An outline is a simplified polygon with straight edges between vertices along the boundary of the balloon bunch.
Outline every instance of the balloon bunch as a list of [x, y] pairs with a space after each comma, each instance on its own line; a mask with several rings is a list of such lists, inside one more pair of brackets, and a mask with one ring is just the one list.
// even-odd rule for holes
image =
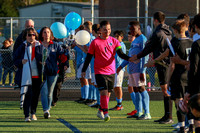
[[64, 21], [64, 24], [60, 22], [56, 22], [51, 25], [50, 29], [52, 30], [54, 37], [60, 39], [67, 38], [67, 40], [71, 40], [69, 41], [75, 40], [77, 44], [82, 45], [86, 45], [90, 40], [90, 35], [87, 31], [83, 30], [77, 32], [75, 36], [75, 31], [81, 24], [81, 16], [78, 14], [74, 12], [71, 12], [67, 14]]

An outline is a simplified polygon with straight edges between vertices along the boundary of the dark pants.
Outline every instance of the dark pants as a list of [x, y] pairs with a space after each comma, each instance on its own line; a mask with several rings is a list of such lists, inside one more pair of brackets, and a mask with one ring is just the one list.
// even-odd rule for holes
[[53, 96], [52, 104], [55, 104], [57, 102], [60, 95], [60, 93], [62, 85], [62, 80], [59, 76], [58, 78], [54, 89]]
[[27, 93], [26, 91], [23, 107], [25, 117], [29, 117], [29, 113], [31, 104], [32, 94], [32, 86], [29, 86], [28, 89]]
[[31, 114], [35, 114], [36, 112], [36, 111], [38, 104], [39, 97], [41, 88], [41, 80], [38, 78], [33, 78], [32, 81], [32, 94], [33, 92], [32, 96], [31, 109]]

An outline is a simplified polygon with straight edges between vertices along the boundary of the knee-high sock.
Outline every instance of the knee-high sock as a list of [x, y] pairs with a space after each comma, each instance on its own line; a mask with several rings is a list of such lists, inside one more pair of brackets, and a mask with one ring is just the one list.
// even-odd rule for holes
[[185, 120], [185, 115], [181, 114], [181, 112], [179, 111], [177, 111], [177, 116], [178, 122], [184, 122]]
[[85, 86], [81, 87], [81, 98], [84, 99], [85, 99], [85, 94], [84, 87]]
[[89, 85], [84, 85], [85, 98], [86, 99], [88, 99], [89, 93]]
[[93, 84], [93, 98], [91, 99], [96, 100], [97, 100], [96, 89], [96, 88]]
[[101, 110], [103, 110], [104, 115], [107, 114], [108, 114], [108, 100], [109, 102], [108, 98], [109, 100], [108, 96], [104, 95], [101, 95], [100, 97], [100, 101], [101, 105], [100, 103]]
[[172, 115], [170, 111], [170, 106], [173, 106], [169, 104], [171, 104], [171, 102], [170, 97], [164, 97], [164, 104], [165, 112], [165, 116], [168, 118], [173, 118], [171, 117]]
[[142, 105], [141, 94], [138, 92], [135, 93], [136, 99], [136, 105], [135, 103], [137, 111], [138, 113], [142, 113]]
[[146, 90], [141, 93], [142, 99], [143, 108], [145, 113], [145, 114], [150, 113], [149, 110], [149, 95], [147, 91]]
[[99, 88], [96, 88], [96, 92], [97, 100], [97, 104], [101, 105], [100, 104], [100, 93], [98, 89]]
[[136, 104], [135, 101], [136, 103], [135, 96], [135, 92], [131, 92], [133, 93], [130, 93], [131, 98], [134, 105]]
[[89, 85], [89, 94], [88, 99], [92, 100], [93, 98], [93, 85]]
[[120, 99], [119, 100], [116, 96], [117, 106], [120, 107], [122, 106], [122, 98]]

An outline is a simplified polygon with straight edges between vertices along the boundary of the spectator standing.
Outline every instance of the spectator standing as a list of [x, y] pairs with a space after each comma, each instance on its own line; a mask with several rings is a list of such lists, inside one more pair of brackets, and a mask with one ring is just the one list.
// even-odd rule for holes
[[5, 40], [3, 43], [3, 45], [2, 49], [4, 49], [5, 50], [2, 55], [2, 60], [3, 58], [2, 63], [2, 65], [4, 70], [3, 77], [2, 86], [6, 85], [5, 84], [6, 79], [8, 72], [9, 74], [9, 86], [12, 86], [13, 76], [14, 67], [13, 69], [14, 64], [13, 61], [12, 51], [11, 42], [10, 44], [9, 40]]

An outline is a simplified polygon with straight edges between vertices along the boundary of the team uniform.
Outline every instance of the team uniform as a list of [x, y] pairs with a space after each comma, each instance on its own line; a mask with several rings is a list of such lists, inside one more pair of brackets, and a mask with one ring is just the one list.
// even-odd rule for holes
[[[75, 46], [74, 49], [76, 52], [76, 62], [77, 74], [77, 78], [80, 78], [78, 79], [83, 78], [81, 76], [81, 72], [85, 58], [86, 55], [85, 54], [78, 46]], [[86, 71], [86, 76], [85, 77], [86, 79], [90, 79], [91, 77], [91, 70], [88, 68]]]
[[194, 95], [195, 94], [200, 93], [200, 81], [199, 83], [200, 73], [199, 69], [200, 67], [200, 39], [196, 41], [192, 44], [192, 47], [189, 59], [190, 61], [190, 69], [188, 73], [188, 92], [190, 95], [190, 97]]
[[[114, 38], [109, 36], [108, 39], [104, 40], [99, 37], [94, 40], [90, 45], [88, 53], [91, 54], [95, 56], [94, 65], [95, 76], [97, 84], [99, 88], [99, 90], [104, 89], [108, 89], [109, 92], [111, 92], [113, 88], [114, 84], [114, 76], [116, 72], [115, 65], [115, 58], [116, 48], [120, 46], [121, 46], [119, 42], [119, 41]], [[108, 83], [105, 82], [108, 80]], [[102, 45], [99, 45], [100, 44]], [[104, 80], [101, 80], [102, 79]]]
[[[123, 68], [119, 73], [118, 75], [116, 72], [115, 76], [115, 80], [114, 87], [122, 87], [122, 85], [124, 74], [125, 68]], [[121, 59], [116, 53], [115, 58], [116, 66], [116, 70], [120, 65], [121, 63], [122, 65], [123, 59]], [[120, 42], [120, 43], [123, 53], [126, 53], [126, 47], [124, 43], [125, 42]]]
[[[175, 64], [175, 68], [170, 80], [171, 94], [171, 99], [174, 100], [178, 98], [183, 98], [184, 96], [185, 91], [188, 85], [187, 84], [187, 75], [188, 71], [186, 70], [185, 66], [179, 64]], [[191, 48], [193, 41], [191, 39], [187, 38], [179, 38], [181, 39], [176, 39], [176, 41], [172, 41], [172, 45], [174, 49], [175, 53], [177, 53], [181, 59], [189, 61], [189, 53], [191, 52]], [[170, 51], [170, 55], [172, 56], [172, 54]]]
[[[144, 56], [146, 57], [141, 58], [139, 63], [136, 64], [132, 62], [124, 61], [121, 65], [122, 68], [129, 64], [129, 86], [138, 87], [145, 86], [146, 84], [146, 76], [145, 71], [146, 73], [146, 67], [145, 69], [144, 65], [148, 60], [148, 56]], [[149, 110], [149, 96], [146, 90], [142, 92], [135, 92], [135, 96], [136, 98], [135, 103], [136, 101], [135, 107], [137, 111], [137, 114], [134, 115], [139, 118], [139, 117], [143, 117], [145, 119], [151, 119], [150, 113]], [[131, 44], [131, 48], [129, 50], [129, 56], [131, 56], [135, 55], [139, 53], [144, 49], [146, 41], [147, 41], [146, 37], [142, 34], [136, 38]], [[145, 78], [145, 80], [143, 81], [140, 80], [140, 74], [143, 73]], [[142, 115], [143, 113], [142, 108], [142, 104], [144, 108], [144, 114], [146, 115]], [[127, 118], [132, 118], [132, 116], [131, 116]]]
[[[93, 56], [95, 57], [94, 62], [94, 68], [95, 76], [97, 84], [99, 91], [106, 90], [108, 90], [108, 92], [111, 92], [114, 86], [114, 80], [116, 71], [115, 66], [115, 58], [116, 50], [120, 57], [121, 57], [127, 60], [131, 58], [122, 53], [121, 48], [120, 42], [116, 39], [110, 36], [105, 40], [98, 37], [95, 40], [94, 39], [90, 45], [84, 66], [82, 70], [82, 72], [85, 72]], [[101, 95], [100, 100], [100, 106], [99, 111], [97, 114], [98, 117], [105, 120], [106, 121], [110, 120], [110, 116], [108, 114], [108, 110], [109, 96], [107, 95]], [[103, 116], [102, 114], [103, 112]]]

